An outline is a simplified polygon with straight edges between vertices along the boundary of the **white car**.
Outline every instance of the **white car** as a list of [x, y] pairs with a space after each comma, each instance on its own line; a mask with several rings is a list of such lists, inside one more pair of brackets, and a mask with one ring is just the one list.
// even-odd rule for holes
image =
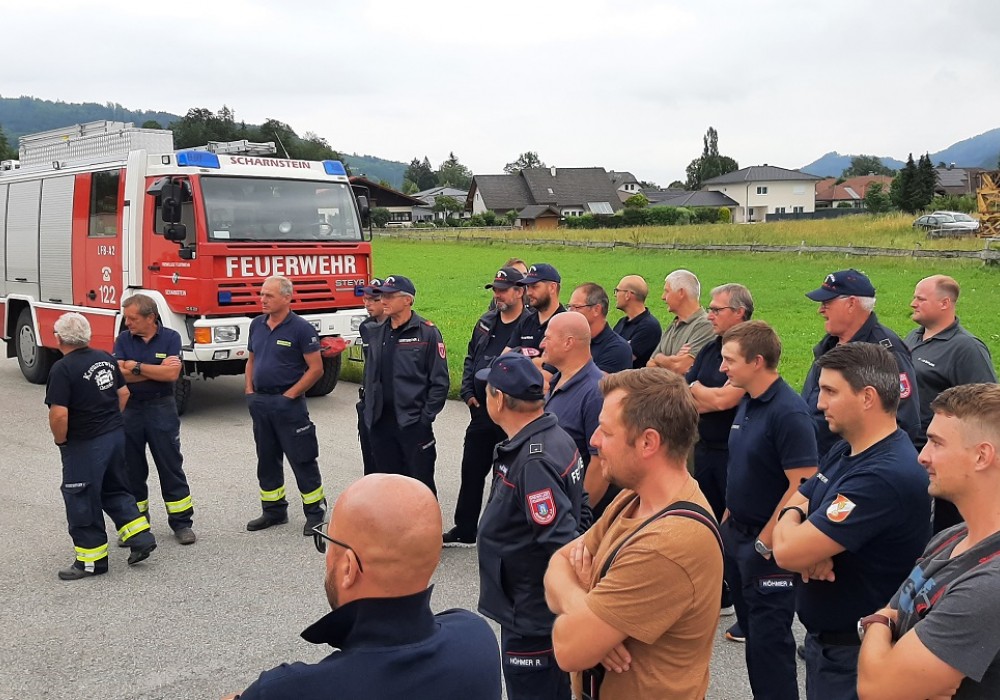
[[929, 230], [976, 231], [980, 228], [980, 221], [966, 214], [959, 212], [937, 211], [929, 215], [922, 216], [913, 222], [913, 227]]

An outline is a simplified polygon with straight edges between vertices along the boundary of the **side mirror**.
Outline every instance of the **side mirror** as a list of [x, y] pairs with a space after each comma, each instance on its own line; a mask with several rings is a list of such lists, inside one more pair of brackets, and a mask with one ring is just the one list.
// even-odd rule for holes
[[[161, 217], [164, 223], [178, 225], [181, 219], [181, 206], [183, 199], [183, 189], [181, 185], [173, 182], [164, 183], [160, 191], [161, 203]], [[169, 234], [165, 233], [165, 237], [169, 240], [183, 240], [183, 237], [179, 239], [170, 238]], [[167, 227], [168, 232], [172, 227]], [[181, 228], [183, 234], [183, 225]]]
[[370, 218], [371, 214], [368, 197], [364, 195], [358, 195], [357, 201], [363, 226], [370, 226]]
[[186, 239], [186, 228], [184, 224], [178, 223], [169, 223], [164, 229], [164, 237], [166, 240], [178, 243], [183, 243]]

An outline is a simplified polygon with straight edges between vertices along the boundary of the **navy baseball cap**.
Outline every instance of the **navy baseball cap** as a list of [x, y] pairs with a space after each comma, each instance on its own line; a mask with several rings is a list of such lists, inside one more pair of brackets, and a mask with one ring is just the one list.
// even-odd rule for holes
[[543, 388], [544, 380], [540, 370], [524, 354], [508, 353], [495, 358], [490, 367], [478, 371], [475, 375], [477, 379], [487, 382], [501, 392], [514, 398], [526, 400], [540, 400], [544, 398]]
[[824, 302], [842, 296], [875, 297], [875, 289], [867, 276], [854, 269], [850, 269], [832, 273], [827, 276], [821, 287], [805, 294], [810, 299], [817, 302]]
[[518, 283], [521, 285], [529, 285], [541, 281], [548, 281], [561, 283], [561, 277], [557, 270], [551, 265], [544, 263], [540, 263], [531, 266], [528, 270], [527, 275]]
[[372, 278], [369, 284], [358, 288], [361, 292], [361, 295], [371, 297], [380, 296], [381, 292], [376, 288], [381, 286], [383, 283], [381, 279], [377, 278]]
[[387, 294], [400, 292], [414, 296], [416, 292], [415, 287], [410, 279], [406, 277], [397, 275], [390, 275], [385, 278], [380, 285], [373, 285], [373, 291], [382, 294]]
[[497, 271], [493, 282], [484, 286], [485, 289], [491, 289], [495, 288], [503, 291], [515, 286], [525, 277], [518, 269], [511, 267], [505, 267]]

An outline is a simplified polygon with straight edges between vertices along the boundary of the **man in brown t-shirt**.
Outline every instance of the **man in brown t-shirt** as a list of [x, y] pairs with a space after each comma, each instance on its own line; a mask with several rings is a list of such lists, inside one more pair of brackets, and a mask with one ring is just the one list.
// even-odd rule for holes
[[[550, 562], [545, 580], [546, 600], [557, 617], [552, 635], [556, 659], [563, 670], [582, 671], [601, 664], [607, 671], [599, 690], [601, 700], [663, 697], [700, 700], [707, 692], [713, 640], [719, 617], [718, 592], [722, 586], [723, 566], [720, 545], [710, 524], [686, 517], [661, 517], [635, 532], [645, 521], [676, 501], [689, 501], [707, 510], [710, 506], [686, 468], [687, 455], [697, 436], [698, 412], [682, 377], [663, 368], [646, 368], [609, 375], [600, 384], [605, 398], [599, 426], [592, 440], [602, 458], [604, 476], [624, 489], [590, 531], [557, 551]], [[607, 559], [630, 533], [631, 537], [618, 552], [605, 576], [600, 575]]]

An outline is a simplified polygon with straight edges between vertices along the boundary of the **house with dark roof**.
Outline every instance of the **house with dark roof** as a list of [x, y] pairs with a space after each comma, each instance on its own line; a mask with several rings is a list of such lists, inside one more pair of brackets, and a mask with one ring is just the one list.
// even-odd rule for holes
[[679, 195], [660, 200], [654, 203], [650, 203], [649, 207], [682, 207], [689, 208], [708, 207], [717, 208], [726, 207], [734, 210], [739, 203], [722, 192], [709, 190], [701, 190], [699, 191], [689, 191]]
[[[411, 196], [424, 202], [426, 206], [414, 206], [413, 211], [413, 221], [423, 221], [444, 220], [446, 212], [435, 212], [433, 209], [439, 197], [446, 196], [451, 197], [461, 204], [467, 199], [468, 191], [447, 186], [437, 186], [430, 189], [414, 193]], [[464, 211], [451, 215], [461, 218], [467, 218], [472, 215]]]
[[475, 175], [466, 200], [466, 210], [476, 215], [489, 210], [502, 214], [513, 210], [518, 213], [516, 225], [531, 228], [540, 226], [538, 216], [543, 217], [545, 227], [554, 227], [551, 212], [544, 207], [550, 207], [562, 218], [587, 214], [613, 214], [622, 208], [621, 200], [607, 172], [602, 168], [527, 168], [517, 173], [504, 175]]
[[936, 167], [937, 182], [935, 186], [935, 195], [955, 195], [959, 196], [970, 195], [975, 195], [977, 190], [978, 174], [984, 171], [984, 168], [974, 167], [957, 167], [953, 164], [947, 167]]
[[824, 178], [804, 173], [765, 164], [761, 166], [751, 166], [707, 180], [703, 184], [702, 190], [721, 192], [736, 202], [737, 206], [733, 210], [733, 222], [764, 222], [768, 213], [811, 213], [815, 211], [815, 182]]
[[353, 187], [367, 189], [371, 209], [381, 207], [389, 210], [391, 217], [388, 225], [394, 226], [410, 226], [414, 221], [413, 213], [415, 208], [426, 206], [424, 201], [385, 186], [361, 176], [351, 176], [349, 180]]
[[642, 193], [642, 188], [636, 177], [631, 172], [618, 172], [611, 170], [608, 174], [611, 181], [618, 193], [619, 199], [623, 202], [636, 194]]
[[843, 207], [845, 202], [852, 208], [864, 209], [864, 199], [871, 185], [875, 183], [881, 184], [884, 193], [888, 194], [893, 180], [892, 176], [878, 175], [870, 175], [849, 178], [838, 184], [836, 178], [826, 178], [817, 182], [815, 186], [815, 203], [816, 209]]

